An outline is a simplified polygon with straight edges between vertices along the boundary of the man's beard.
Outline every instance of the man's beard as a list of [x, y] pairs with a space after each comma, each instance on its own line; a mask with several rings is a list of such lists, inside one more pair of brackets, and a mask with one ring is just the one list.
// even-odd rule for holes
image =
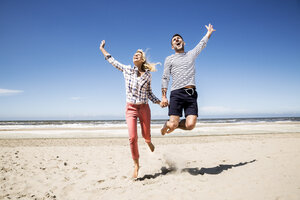
[[175, 51], [180, 51], [184, 50], [184, 45], [182, 43], [181, 47], [178, 48], [177, 45], [174, 47]]

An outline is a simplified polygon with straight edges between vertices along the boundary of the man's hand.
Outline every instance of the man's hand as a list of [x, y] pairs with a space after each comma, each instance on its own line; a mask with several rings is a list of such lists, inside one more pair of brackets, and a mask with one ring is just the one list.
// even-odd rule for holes
[[100, 50], [104, 49], [105, 44], [105, 40], [102, 40], [99, 48]]
[[168, 99], [166, 97], [162, 97], [162, 101], [160, 102], [160, 106], [163, 108], [167, 106], [168, 106]]
[[213, 27], [210, 23], [207, 27], [207, 25], [204, 26], [207, 28], [207, 34], [205, 34], [209, 37], [207, 38], [210, 38], [211, 34], [215, 31], [217, 30], [213, 29]]

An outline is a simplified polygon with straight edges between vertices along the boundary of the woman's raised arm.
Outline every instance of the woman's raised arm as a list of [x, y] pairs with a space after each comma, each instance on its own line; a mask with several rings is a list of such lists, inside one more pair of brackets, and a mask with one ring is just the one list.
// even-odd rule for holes
[[100, 48], [101, 51], [106, 58], [109, 54], [110, 55], [104, 48], [105, 44], [105, 40], [102, 40], [99, 48]]
[[116, 68], [121, 71], [123, 72], [125, 70], [123, 69], [130, 68], [130, 66], [126, 66], [126, 65], [120, 63], [113, 58], [104, 48], [105, 44], [105, 40], [102, 40], [99, 48], [100, 50], [103, 54], [106, 60]]

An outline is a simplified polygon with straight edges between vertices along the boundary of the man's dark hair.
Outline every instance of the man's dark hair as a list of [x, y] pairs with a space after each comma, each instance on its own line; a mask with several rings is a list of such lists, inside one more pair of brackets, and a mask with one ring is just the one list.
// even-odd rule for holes
[[173, 35], [171, 39], [171, 46], [172, 44], [172, 39], [177, 36], [181, 37], [182, 41], [183, 39], [183, 38], [179, 33], [178, 35], [177, 33]]

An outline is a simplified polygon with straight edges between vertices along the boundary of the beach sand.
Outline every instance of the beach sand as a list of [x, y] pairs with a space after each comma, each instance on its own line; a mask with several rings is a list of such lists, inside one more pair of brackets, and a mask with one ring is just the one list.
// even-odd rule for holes
[[172, 200], [193, 199], [218, 199], [227, 200], [247, 199], [264, 200], [271, 199], [300, 200], [300, 133], [293, 134], [264, 134], [213, 136], [181, 137], [159, 137], [152, 140], [156, 147], [155, 152], [151, 152], [141, 138], [139, 139], [140, 159], [141, 168], [139, 172], [139, 178], [135, 181], [131, 179], [133, 164], [127, 138], [53, 139], [0, 139], [0, 199], [60, 199], [64, 200], [109, 199], [168, 199]]

